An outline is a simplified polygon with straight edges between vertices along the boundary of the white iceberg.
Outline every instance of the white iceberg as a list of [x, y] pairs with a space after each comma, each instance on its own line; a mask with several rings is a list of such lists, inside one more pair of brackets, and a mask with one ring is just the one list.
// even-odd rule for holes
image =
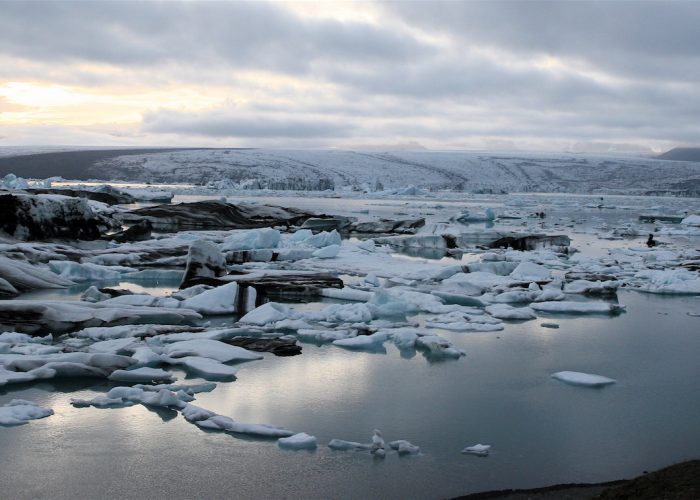
[[468, 446], [463, 449], [461, 453], [466, 454], [470, 454], [480, 456], [486, 456], [489, 454], [491, 446], [489, 445], [477, 444], [472, 446]]
[[32, 402], [20, 399], [13, 399], [7, 404], [0, 406], [0, 425], [7, 426], [21, 425], [25, 424], [31, 420], [48, 417], [54, 413], [52, 409], [41, 407]]
[[258, 249], [266, 249], [275, 248], [279, 245], [280, 239], [280, 231], [270, 228], [263, 228], [261, 229], [255, 229], [234, 231], [230, 236], [227, 236], [221, 246], [221, 251], [234, 251]]
[[109, 375], [109, 380], [124, 382], [132, 382], [136, 383], [147, 382], [173, 382], [176, 378], [173, 374], [164, 370], [160, 369], [145, 367], [128, 370], [116, 370]]
[[601, 387], [616, 383], [616, 380], [604, 376], [579, 372], [567, 371], [563, 371], [552, 374], [552, 378], [574, 385], [592, 387]]
[[315, 449], [317, 446], [317, 441], [315, 436], [312, 436], [302, 432], [288, 437], [279, 438], [277, 442], [280, 448], [299, 450], [302, 449]]

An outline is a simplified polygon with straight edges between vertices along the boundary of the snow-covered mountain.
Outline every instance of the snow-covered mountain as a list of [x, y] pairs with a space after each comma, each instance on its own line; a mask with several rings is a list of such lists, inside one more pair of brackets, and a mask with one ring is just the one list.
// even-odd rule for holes
[[322, 151], [285, 150], [220, 150], [194, 150], [122, 156], [102, 160], [91, 169], [94, 176], [135, 181], [239, 184], [256, 188], [291, 189], [323, 189], [346, 186], [395, 188], [410, 185], [431, 189], [449, 189], [476, 192], [540, 192], [674, 194], [700, 196], [700, 163], [668, 161], [644, 158], [559, 154], [463, 152], [369, 152], [330, 150]]

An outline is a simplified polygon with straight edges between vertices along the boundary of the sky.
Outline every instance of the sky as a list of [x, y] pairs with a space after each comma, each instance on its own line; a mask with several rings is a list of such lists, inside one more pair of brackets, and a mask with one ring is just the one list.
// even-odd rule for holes
[[294, 2], [26, 1], [0, 0], [0, 146], [22, 145], [275, 147], [280, 148], [541, 150], [595, 152], [662, 151], [672, 147], [700, 145], [700, 1], [596, 1]]

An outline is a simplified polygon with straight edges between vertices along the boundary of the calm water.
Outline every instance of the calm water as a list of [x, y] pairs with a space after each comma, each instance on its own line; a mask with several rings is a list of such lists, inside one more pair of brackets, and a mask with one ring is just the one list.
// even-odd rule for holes
[[[561, 329], [540, 328], [540, 320], [509, 324], [505, 331], [492, 333], [440, 333], [468, 352], [462, 360], [430, 363], [420, 354], [407, 360], [389, 343], [385, 354], [352, 352], [335, 347], [304, 344], [303, 355], [284, 359], [271, 356], [243, 366], [235, 382], [223, 383], [212, 393], [199, 395], [197, 404], [244, 421], [271, 423], [316, 435], [320, 445], [316, 453], [280, 451], [274, 441], [247, 440], [199, 430], [174, 412], [158, 414], [141, 406], [123, 409], [73, 409], [68, 403], [69, 397], [91, 397], [108, 389], [109, 385], [40, 384], [32, 387], [15, 387], [0, 394], [0, 405], [14, 398], [31, 399], [54, 408], [57, 415], [16, 428], [0, 428], [0, 452], [4, 459], [0, 474], [3, 498], [98, 498], [119, 496], [154, 498], [178, 497], [235, 498], [333, 497], [440, 498], [489, 489], [541, 486], [554, 483], [603, 481], [634, 475], [684, 459], [697, 458], [700, 447], [700, 371], [697, 360], [700, 349], [700, 319], [686, 314], [700, 309], [698, 297], [670, 298], [621, 291], [620, 300], [629, 310], [620, 317], [556, 317]], [[374, 427], [381, 428], [387, 440], [407, 439], [422, 447], [423, 456], [400, 458], [392, 454], [381, 462], [364, 453], [330, 451], [325, 445], [333, 437], [367, 442]], [[619, 383], [603, 389], [574, 388], [548, 377], [559, 370], [587, 371], [616, 378]], [[460, 455], [462, 447], [478, 443], [492, 444], [492, 454], [486, 458]]]

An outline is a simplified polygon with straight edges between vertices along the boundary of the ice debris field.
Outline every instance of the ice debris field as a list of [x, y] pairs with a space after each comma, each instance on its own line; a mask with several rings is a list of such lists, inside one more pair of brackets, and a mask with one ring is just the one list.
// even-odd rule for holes
[[[3, 213], [0, 227], [0, 372], [0, 425], [10, 427], [55, 417], [53, 410], [19, 398], [6, 401], [6, 394], [54, 379], [89, 379], [105, 390], [89, 399], [66, 396], [74, 407], [86, 412], [140, 405], [177, 411], [187, 423], [212, 432], [276, 439], [280, 450], [315, 450], [319, 445], [314, 427], [286, 429], [283, 415], [268, 423], [248, 423], [197, 404], [197, 397], [235, 383], [249, 363], [276, 363], [275, 356], [302, 355], [305, 344], [357, 353], [386, 353], [389, 348], [399, 351], [408, 364], [417, 352], [438, 369], [450, 362], [465, 363], [480, 356], [478, 344], [467, 350], [465, 340], [472, 335], [498, 336], [508, 325], [538, 324], [556, 335], [566, 335], [559, 320], [586, 322], [589, 317], [611, 321], [627, 312], [619, 291], [668, 296], [700, 296], [700, 204], [697, 199], [512, 195], [444, 195], [413, 190], [347, 204], [332, 198], [299, 197], [297, 206], [274, 204], [274, 196], [247, 199], [176, 195], [173, 203], [155, 204], [174, 195], [161, 189], [123, 191], [103, 185], [74, 188], [65, 194], [32, 191], [32, 186], [50, 189], [52, 180], [29, 182], [6, 176], [0, 197]], [[331, 450], [361, 452], [381, 459], [389, 454], [419, 456], [432, 449], [428, 435], [416, 445], [409, 441], [422, 436], [392, 436], [400, 439], [385, 443], [381, 430], [366, 429], [370, 442], [347, 441], [340, 425], [336, 436], [325, 443]], [[612, 391], [629, 380], [584, 362], [541, 373], [551, 384], [566, 383], [574, 391]], [[490, 445], [455, 442], [454, 453], [486, 457], [492, 452]], [[700, 299], [685, 312], [691, 319], [700, 313]], [[476, 430], [474, 439], [495, 439]], [[202, 380], [191, 384], [182, 377]]]

